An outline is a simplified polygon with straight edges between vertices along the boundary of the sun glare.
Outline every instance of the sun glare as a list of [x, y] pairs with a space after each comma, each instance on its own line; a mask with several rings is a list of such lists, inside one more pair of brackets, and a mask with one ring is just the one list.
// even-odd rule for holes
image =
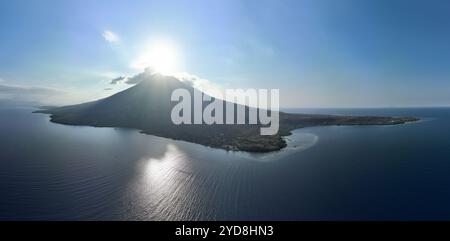
[[158, 42], [149, 45], [144, 51], [138, 60], [138, 61], [133, 64], [133, 67], [140, 69], [143, 69], [148, 67], [152, 68], [156, 72], [164, 74], [174, 74], [178, 69], [178, 62], [179, 60], [177, 51], [175, 46], [168, 42]]

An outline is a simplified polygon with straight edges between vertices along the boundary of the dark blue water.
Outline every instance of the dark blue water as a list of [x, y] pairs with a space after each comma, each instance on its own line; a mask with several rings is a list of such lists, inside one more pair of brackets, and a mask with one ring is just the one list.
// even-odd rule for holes
[[423, 119], [417, 123], [393, 126], [318, 127], [298, 130], [289, 138], [289, 148], [281, 152], [263, 155], [257, 155], [213, 149], [194, 144], [145, 135], [133, 130], [67, 126], [51, 123], [46, 115], [32, 113], [30, 108], [1, 108], [0, 116], [0, 219], [5, 220], [228, 220], [429, 220], [441, 219], [450, 220], [450, 109], [439, 108], [413, 109], [323, 109], [290, 110], [300, 112], [362, 115], [417, 116]]

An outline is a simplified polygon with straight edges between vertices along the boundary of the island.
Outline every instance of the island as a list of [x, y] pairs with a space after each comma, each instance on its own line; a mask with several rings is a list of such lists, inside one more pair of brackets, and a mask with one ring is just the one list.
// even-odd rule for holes
[[[300, 128], [319, 126], [355, 125], [397, 125], [417, 121], [419, 118], [411, 117], [358, 116], [323, 115], [319, 114], [298, 114], [279, 112], [279, 132], [274, 135], [260, 135], [260, 128], [265, 125], [258, 124], [210, 125], [205, 124], [195, 125], [175, 125], [170, 118], [171, 111], [174, 105], [170, 98], [173, 90], [181, 88], [193, 92], [194, 87], [172, 76], [154, 74], [147, 77], [139, 83], [123, 91], [103, 99], [76, 105], [45, 108], [34, 112], [39, 113], [50, 114], [50, 120], [55, 123], [70, 125], [77, 125], [99, 127], [133, 128], [147, 134], [195, 143], [211, 147], [235, 151], [260, 152], [268, 152], [277, 151], [287, 146], [286, 142], [283, 137], [290, 135], [292, 130]], [[251, 107], [245, 107], [247, 111]]]

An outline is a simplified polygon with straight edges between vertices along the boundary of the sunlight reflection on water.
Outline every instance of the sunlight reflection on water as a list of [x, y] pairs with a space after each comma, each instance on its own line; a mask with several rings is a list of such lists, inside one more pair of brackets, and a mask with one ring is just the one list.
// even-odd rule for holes
[[148, 212], [142, 214], [142, 219], [163, 220], [167, 220], [167, 217], [186, 217], [189, 213], [185, 205], [190, 196], [186, 187], [192, 175], [190, 168], [190, 162], [186, 154], [179, 149], [174, 143], [168, 144], [164, 154], [160, 157], [153, 157], [141, 160], [139, 166], [139, 173], [137, 176], [137, 180], [133, 181], [132, 187], [133, 191], [133, 196], [138, 197], [139, 205]]
[[[163, 220], [201, 220], [206, 218], [210, 220], [216, 219], [218, 209], [232, 211], [241, 204], [226, 199], [239, 197], [238, 193], [246, 189], [241, 182], [225, 184], [223, 180], [234, 180], [238, 175], [238, 181], [254, 176], [254, 169], [248, 168], [254, 161], [265, 162], [276, 160], [280, 157], [301, 151], [311, 147], [317, 142], [318, 136], [306, 133], [300, 134], [296, 130], [288, 141], [288, 148], [280, 152], [255, 154], [240, 152], [231, 152], [213, 149], [216, 154], [213, 158], [210, 154], [211, 149], [201, 146], [176, 142], [167, 144], [165, 151], [157, 155], [141, 159], [137, 165], [137, 174], [131, 184], [132, 192], [126, 196], [133, 197], [130, 201], [135, 209], [144, 210], [139, 219]], [[225, 203], [233, 204], [226, 208], [218, 208]], [[205, 151], [193, 153], [190, 147]], [[230, 191], [236, 194], [229, 196]]]
[[[424, 116], [435, 119], [414, 124], [385, 127], [376, 126], [364, 127], [320, 127], [295, 130], [292, 136], [287, 137], [288, 147], [279, 152], [260, 154], [227, 151], [143, 134], [131, 129], [68, 126], [51, 123], [48, 116], [32, 114], [32, 110], [13, 110], [0, 111], [2, 142], [0, 169], [0, 218], [7, 220], [295, 220], [337, 218], [353, 219], [403, 217], [404, 213], [418, 209], [418, 217], [430, 218], [428, 207], [436, 208], [435, 217], [446, 217], [449, 200], [438, 194], [448, 191], [448, 149], [448, 122], [450, 110], [396, 110], [388, 115]], [[430, 197], [426, 204], [411, 202], [411, 194]], [[360, 213], [346, 213], [338, 205], [345, 204], [360, 208]], [[399, 200], [391, 208], [381, 213], [379, 207], [387, 200]]]

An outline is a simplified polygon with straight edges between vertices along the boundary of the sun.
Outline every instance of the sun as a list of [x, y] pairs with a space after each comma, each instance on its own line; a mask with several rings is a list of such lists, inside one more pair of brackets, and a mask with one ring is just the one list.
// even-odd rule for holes
[[149, 67], [153, 69], [154, 71], [159, 73], [168, 75], [176, 73], [179, 67], [179, 58], [177, 48], [171, 43], [167, 41], [161, 41], [152, 43], [147, 46], [138, 59], [133, 65], [134, 68], [143, 69]]

